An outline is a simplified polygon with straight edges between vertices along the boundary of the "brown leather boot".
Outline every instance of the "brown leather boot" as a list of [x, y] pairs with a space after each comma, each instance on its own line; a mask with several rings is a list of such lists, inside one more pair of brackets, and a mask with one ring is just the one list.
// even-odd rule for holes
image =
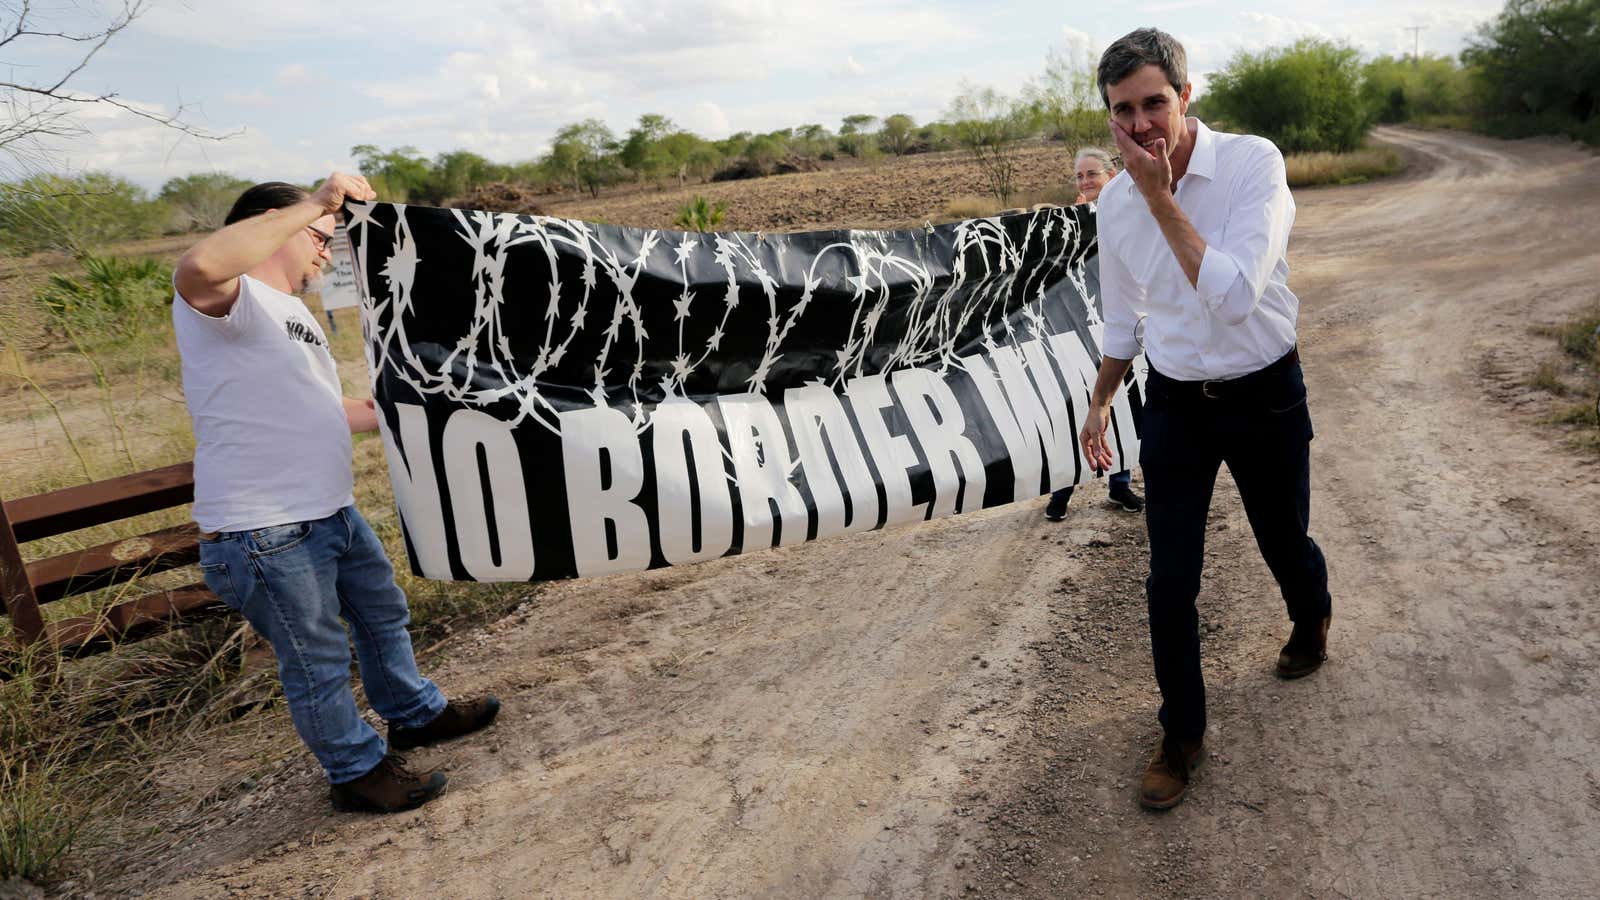
[[1282, 679], [1294, 679], [1306, 676], [1317, 670], [1326, 658], [1327, 636], [1332, 616], [1328, 616], [1315, 623], [1295, 623], [1289, 639], [1281, 652], [1276, 665], [1276, 674]]
[[430, 801], [444, 791], [448, 780], [442, 772], [414, 773], [407, 767], [405, 759], [397, 753], [390, 752], [371, 771], [353, 781], [330, 785], [330, 798], [336, 810], [351, 812], [392, 813], [416, 808]]
[[1154, 810], [1166, 810], [1178, 805], [1186, 795], [1188, 787], [1203, 758], [1203, 738], [1186, 741], [1164, 736], [1146, 769], [1140, 785], [1139, 802], [1143, 807]]
[[390, 726], [388, 730], [388, 741], [391, 747], [398, 750], [408, 750], [455, 738], [486, 727], [494, 721], [500, 708], [500, 701], [491, 694], [480, 698], [450, 701], [441, 713], [425, 725], [414, 728]]

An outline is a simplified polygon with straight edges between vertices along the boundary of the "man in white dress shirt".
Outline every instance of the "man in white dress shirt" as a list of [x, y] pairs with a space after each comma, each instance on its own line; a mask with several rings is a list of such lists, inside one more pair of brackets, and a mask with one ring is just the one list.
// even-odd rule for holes
[[1098, 64], [1098, 81], [1125, 171], [1102, 189], [1098, 207], [1102, 299], [1106, 324], [1102, 365], [1080, 440], [1091, 464], [1109, 468], [1113, 458], [1106, 436], [1111, 400], [1142, 343], [1149, 367], [1139, 458], [1145, 482], [1151, 572], [1146, 583], [1154, 666], [1163, 701], [1159, 717], [1165, 733], [1143, 776], [1138, 799], [1146, 808], [1167, 809], [1181, 802], [1202, 757], [1206, 718], [1196, 606], [1208, 510], [1219, 466], [1227, 463], [1265, 561], [1278, 582], [1294, 628], [1276, 664], [1279, 677], [1298, 678], [1316, 670], [1324, 658], [1331, 606], [1324, 556], [1309, 535], [1309, 443], [1313, 436], [1295, 336], [1298, 300], [1288, 287], [1287, 244], [1295, 213], [1281, 154], [1272, 143], [1258, 137], [1214, 132], [1186, 114], [1191, 92], [1182, 45], [1159, 29], [1138, 29], [1110, 45]]

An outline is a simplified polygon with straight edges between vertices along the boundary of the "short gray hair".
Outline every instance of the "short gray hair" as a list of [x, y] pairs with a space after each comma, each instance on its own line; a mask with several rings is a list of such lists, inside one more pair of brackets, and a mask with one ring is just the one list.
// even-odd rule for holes
[[1101, 56], [1097, 71], [1097, 82], [1102, 99], [1109, 110], [1108, 87], [1121, 81], [1147, 65], [1157, 65], [1176, 92], [1181, 94], [1188, 81], [1186, 53], [1182, 45], [1170, 34], [1154, 28], [1141, 28], [1127, 34], [1112, 43]]
[[1077, 151], [1074, 160], [1074, 168], [1086, 159], [1093, 159], [1100, 163], [1106, 171], [1113, 174], [1117, 171], [1112, 156], [1107, 151], [1094, 147], [1085, 147]]

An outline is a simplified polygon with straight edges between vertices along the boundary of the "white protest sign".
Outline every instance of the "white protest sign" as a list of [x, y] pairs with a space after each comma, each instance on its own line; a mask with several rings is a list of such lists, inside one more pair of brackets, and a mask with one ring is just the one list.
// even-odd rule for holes
[[329, 310], [357, 306], [360, 300], [356, 287], [355, 271], [347, 231], [342, 223], [335, 229], [334, 238], [328, 243], [332, 260], [330, 269], [323, 277], [320, 293], [324, 309]]

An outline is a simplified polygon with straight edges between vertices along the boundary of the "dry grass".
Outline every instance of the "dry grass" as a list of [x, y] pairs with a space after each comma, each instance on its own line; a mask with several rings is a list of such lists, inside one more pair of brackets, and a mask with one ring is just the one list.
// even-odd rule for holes
[[[964, 150], [881, 158], [878, 162], [846, 159], [824, 163], [823, 171], [668, 188], [664, 190], [623, 188], [605, 192], [598, 198], [553, 196], [545, 208], [553, 215], [646, 228], [669, 227], [679, 207], [697, 194], [729, 204], [724, 228], [737, 231], [763, 231], [769, 234], [804, 230], [914, 228], [942, 218], [941, 213], [953, 198], [984, 194], [987, 187], [978, 166]], [[1025, 142], [1017, 147], [1016, 198], [1051, 190], [1071, 180], [1072, 160], [1069, 148], [1058, 142]], [[987, 211], [993, 213], [1002, 208], [997, 204]]]
[[1446, 129], [1466, 131], [1481, 130], [1477, 127], [1482, 125], [1470, 115], [1458, 113], [1440, 113], [1419, 115], [1406, 122], [1408, 126], [1426, 129]]
[[991, 196], [964, 195], [951, 200], [944, 208], [942, 221], [955, 221], [992, 216], [1000, 212], [1003, 207]]
[[241, 672], [241, 651], [246, 630], [236, 622], [214, 622], [118, 649], [106, 656], [75, 662], [47, 656], [51, 651], [32, 647], [13, 662], [12, 679], [0, 684], [0, 844], [0, 877], [46, 882], [70, 871], [72, 853], [111, 840], [110, 824], [123, 806], [136, 801], [149, 786], [141, 780], [149, 761], [198, 729], [230, 717], [240, 697], [270, 696], [264, 676]]
[[1368, 147], [1348, 153], [1319, 153], [1291, 154], [1285, 158], [1288, 185], [1292, 188], [1331, 185], [1355, 184], [1399, 173], [1404, 166], [1399, 151], [1385, 147]]
[[1579, 398], [1556, 408], [1546, 420], [1566, 430], [1570, 441], [1577, 448], [1600, 455], [1600, 301], [1591, 307], [1559, 325], [1536, 328], [1534, 332], [1553, 339], [1561, 354], [1558, 358], [1540, 362], [1529, 380], [1530, 385], [1549, 391], [1557, 396]]
[[1549, 417], [1549, 421], [1554, 424], [1600, 428], [1600, 406], [1589, 402], [1579, 402], [1564, 406]]
[[1529, 386], [1559, 396], [1567, 394], [1570, 389], [1561, 376], [1566, 367], [1558, 365], [1555, 361], [1547, 360], [1538, 364], [1527, 382]]
[[1075, 187], [1064, 184], [1020, 191], [1013, 195], [1009, 204], [1004, 206], [991, 195], [962, 195], [948, 202], [944, 207], [942, 217], [936, 221], [946, 222], [994, 216], [1007, 209], [1029, 209], [1042, 204], [1061, 206], [1071, 205], [1079, 195]]
[[1600, 366], [1600, 303], [1556, 328], [1544, 329], [1544, 333], [1555, 337], [1561, 350], [1575, 361], [1592, 367]]

